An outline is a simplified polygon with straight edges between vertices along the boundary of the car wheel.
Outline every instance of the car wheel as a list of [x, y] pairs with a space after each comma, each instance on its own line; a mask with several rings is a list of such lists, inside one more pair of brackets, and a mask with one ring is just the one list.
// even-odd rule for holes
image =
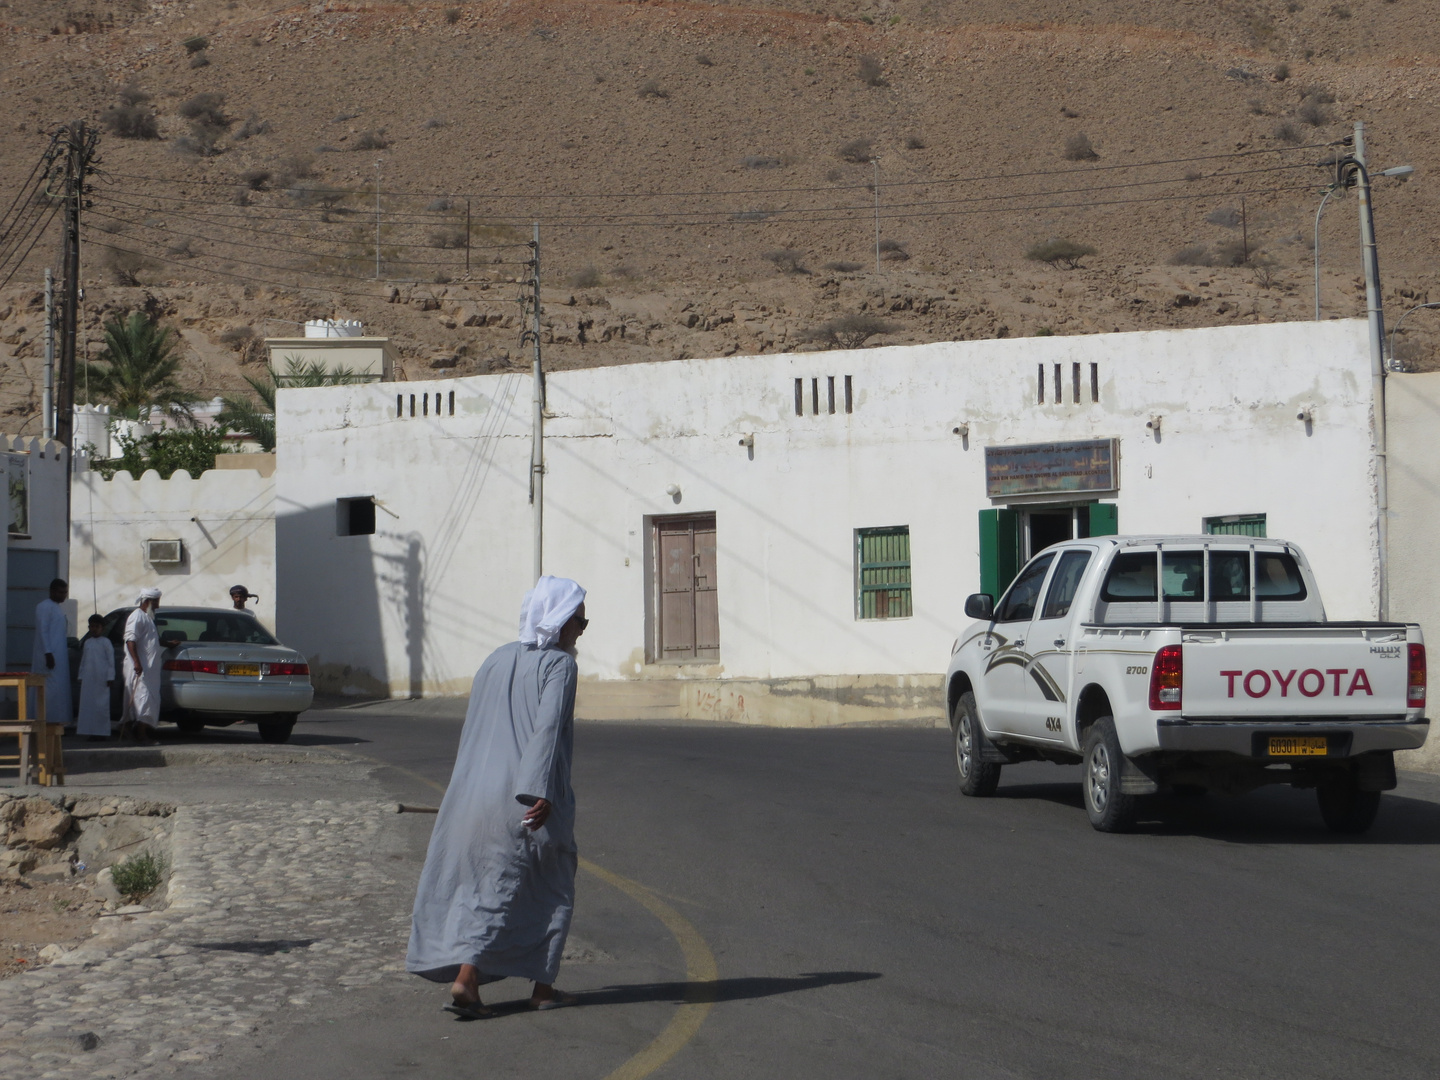
[[980, 724], [973, 693], [965, 692], [957, 701], [953, 723], [955, 752], [960, 791], [965, 795], [975, 797], [987, 797], [993, 795], [998, 785], [1002, 765], [998, 763], [982, 761], [984, 750], [988, 743]]
[[176, 716], [175, 721], [176, 725], [183, 734], [190, 735], [196, 735], [203, 732], [205, 725], [204, 720], [189, 714], [181, 713]]
[[1136, 810], [1136, 797], [1121, 792], [1121, 780], [1124, 761], [1112, 717], [1101, 717], [1095, 721], [1086, 734], [1083, 761], [1084, 774], [1082, 783], [1087, 814], [1093, 827], [1101, 832], [1124, 832], [1133, 827]]
[[259, 736], [262, 742], [276, 744], [288, 742], [296, 721], [294, 716], [283, 714], [273, 718], [264, 719], [257, 722]]
[[1370, 828], [1378, 813], [1381, 792], [1360, 790], [1355, 776], [1347, 771], [1327, 777], [1317, 787], [1317, 797], [1322, 818], [1330, 831], [1343, 834], [1362, 834]]

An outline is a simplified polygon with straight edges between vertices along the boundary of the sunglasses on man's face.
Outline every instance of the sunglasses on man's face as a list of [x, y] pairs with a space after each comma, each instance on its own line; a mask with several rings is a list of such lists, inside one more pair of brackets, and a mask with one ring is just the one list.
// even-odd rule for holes
[[588, 626], [589, 622], [588, 618], [580, 617], [578, 620], [579, 629], [582, 633]]

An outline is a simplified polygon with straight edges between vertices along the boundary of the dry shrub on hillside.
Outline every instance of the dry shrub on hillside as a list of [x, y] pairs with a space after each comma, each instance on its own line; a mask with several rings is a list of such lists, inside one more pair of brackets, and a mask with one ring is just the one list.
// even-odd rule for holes
[[824, 264], [822, 268], [826, 270], [843, 273], [852, 273], [862, 269], [864, 264], [856, 262], [846, 261], [836, 261]]
[[808, 270], [803, 266], [804, 252], [798, 249], [786, 248], [769, 251], [763, 254], [763, 258], [775, 265], [782, 273], [795, 274], [809, 274]]
[[1316, 127], [1322, 126], [1328, 123], [1330, 119], [1327, 112], [1317, 100], [1307, 99], [1297, 108], [1296, 117], [1308, 125]]
[[103, 259], [104, 266], [118, 286], [135, 286], [140, 284], [140, 276], [154, 270], [155, 263], [145, 256], [134, 252], [125, 250], [107, 249]]
[[854, 163], [867, 163], [873, 158], [873, 140], [867, 137], [859, 137], [842, 144], [838, 151], [839, 157], [843, 160]]
[[175, 240], [167, 246], [165, 252], [166, 256], [174, 258], [190, 258], [196, 253], [192, 251], [190, 239], [182, 237]]
[[462, 248], [466, 246], [466, 235], [463, 228], [455, 226], [444, 226], [429, 230], [428, 241], [431, 246], [438, 248]]
[[668, 91], [664, 90], [660, 85], [657, 80], [651, 79], [643, 83], [638, 89], [638, 95], [643, 99], [665, 99], [669, 97]]
[[232, 137], [234, 141], [242, 141], [254, 137], [271, 133], [272, 129], [270, 123], [259, 119], [257, 115], [252, 112]]
[[190, 133], [174, 140], [174, 148], [178, 151], [199, 156], [212, 156], [219, 153], [218, 141], [228, 130], [234, 120], [224, 113], [224, 95], [212, 92], [203, 92], [192, 97], [181, 104], [178, 110], [180, 116], [189, 121]]
[[591, 288], [598, 287], [602, 282], [601, 274], [595, 266], [590, 265], [570, 275], [567, 279], [567, 284], [573, 288]]
[[315, 174], [313, 159], [307, 154], [293, 153], [282, 157], [278, 162], [274, 179], [276, 188], [288, 188], [294, 185], [296, 181], [313, 178]]
[[1274, 78], [1278, 81], [1282, 82], [1287, 80], [1290, 76], [1290, 70], [1289, 65], [1285, 63], [1281, 63], [1274, 69]]
[[240, 174], [240, 178], [247, 188], [254, 191], [263, 190], [272, 178], [272, 173], [269, 169], [253, 168], [244, 171]]
[[454, 209], [454, 204], [452, 200], [446, 197], [441, 197], [433, 200], [426, 205], [426, 212], [433, 213], [444, 213]]
[[1099, 158], [1087, 134], [1081, 132], [1070, 136], [1065, 140], [1064, 149], [1064, 156], [1067, 160], [1076, 161], [1084, 161], [1095, 160]]
[[895, 325], [872, 315], [855, 313], [839, 316], [800, 334], [802, 340], [820, 343], [833, 348], [854, 349], [861, 348], [870, 337], [895, 332]]
[[911, 257], [902, 242], [892, 239], [882, 239], [877, 246], [882, 259], [889, 261], [905, 261]]
[[387, 149], [391, 143], [386, 137], [383, 129], [366, 131], [357, 136], [354, 146], [355, 151], [371, 151]]
[[194, 36], [181, 42], [187, 53], [194, 55], [203, 51], [208, 48], [209, 43], [207, 38], [203, 36]]
[[253, 328], [247, 325], [243, 325], [226, 329], [219, 336], [219, 341], [224, 344], [235, 346], [242, 346], [254, 336]]
[[874, 87], [886, 87], [887, 83], [883, 76], [883, 70], [880, 60], [872, 54], [864, 54], [859, 57], [857, 75], [867, 85]]
[[1045, 262], [1053, 267], [1069, 270], [1082, 268], [1081, 259], [1096, 253], [1096, 249], [1092, 246], [1067, 239], [1052, 238], [1032, 245], [1025, 251], [1025, 256], [1028, 260]]
[[714, 62], [707, 54], [699, 54], [696, 58], [697, 63], [705, 67], [709, 67], [713, 66]]
[[1207, 223], [1228, 228], [1237, 228], [1241, 226], [1243, 219], [1240, 210], [1234, 207], [1222, 207], [1211, 211], [1205, 218]]
[[457, 7], [446, 8], [444, 14], [445, 20], [447, 24], [452, 25], [456, 24], [461, 17], [461, 9]]
[[1203, 267], [1212, 265], [1213, 259], [1205, 244], [1192, 244], [1179, 249], [1168, 260], [1170, 265]]
[[1214, 248], [1214, 265], [1234, 267], [1247, 266], [1258, 254], [1256, 246], [1258, 241], [1247, 243], [1245, 239], [1237, 238], [1216, 244]]
[[120, 138], [152, 140], [160, 138], [156, 114], [150, 103], [150, 95], [131, 83], [119, 91], [119, 103], [104, 111], [99, 119], [112, 134]]
[[753, 155], [742, 158], [742, 165], [748, 169], [765, 169], [780, 168], [783, 164], [781, 159], [777, 157], [764, 155]]
[[1293, 145], [1299, 145], [1303, 140], [1301, 135], [1293, 123], [1286, 121], [1277, 125], [1274, 131], [1274, 135], [1277, 140]]
[[197, 69], [209, 66], [210, 62], [207, 52], [199, 52], [192, 56], [189, 61], [189, 67], [192, 69]]
[[910, 135], [905, 141], [905, 148], [912, 150], [919, 150], [927, 148], [927, 144], [923, 138], [915, 135]]

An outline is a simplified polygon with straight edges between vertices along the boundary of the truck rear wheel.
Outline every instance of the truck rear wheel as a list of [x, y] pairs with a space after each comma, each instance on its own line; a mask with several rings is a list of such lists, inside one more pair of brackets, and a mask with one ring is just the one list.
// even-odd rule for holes
[[1126, 832], [1132, 828], [1136, 814], [1136, 796], [1122, 793], [1121, 784], [1124, 760], [1112, 717], [1097, 718], [1086, 734], [1083, 759], [1084, 775], [1082, 782], [1085, 805], [1090, 822], [1096, 830], [1104, 832]]
[[1343, 834], [1361, 834], [1369, 829], [1377, 816], [1381, 792], [1360, 790], [1357, 779], [1352, 772], [1343, 772], [1322, 780], [1317, 787], [1317, 797], [1322, 818], [1330, 831]]
[[965, 795], [975, 797], [987, 797], [993, 795], [998, 785], [1001, 768], [999, 763], [982, 761], [988, 742], [981, 727], [973, 693], [965, 691], [957, 701], [953, 721], [955, 752], [960, 791]]

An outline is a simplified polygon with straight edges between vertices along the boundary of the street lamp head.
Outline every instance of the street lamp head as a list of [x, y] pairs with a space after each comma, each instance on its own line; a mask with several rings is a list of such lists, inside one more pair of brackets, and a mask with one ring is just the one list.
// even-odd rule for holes
[[1402, 165], [1380, 171], [1380, 176], [1391, 177], [1407, 177], [1414, 173], [1414, 166]]

